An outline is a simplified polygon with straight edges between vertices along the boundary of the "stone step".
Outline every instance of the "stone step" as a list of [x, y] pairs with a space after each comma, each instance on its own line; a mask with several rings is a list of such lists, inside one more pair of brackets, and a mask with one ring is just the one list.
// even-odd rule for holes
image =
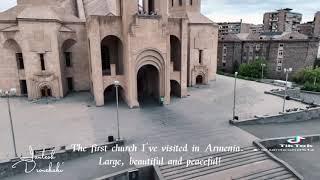
[[204, 170], [201, 170], [197, 172], [193, 172], [183, 176], [172, 178], [167, 178], [167, 180], [179, 180], [192, 179], [196, 178], [199, 179], [199, 177], [200, 177], [216, 173], [217, 172], [224, 171], [229, 169], [236, 168], [240, 166], [242, 166], [253, 163], [261, 161], [268, 159], [267, 157], [262, 157], [258, 158], [254, 157], [253, 159], [250, 159], [246, 161], [241, 162], [234, 164], [230, 164], [224, 167], [220, 168]]
[[266, 175], [262, 177], [256, 178], [253, 180], [269, 180], [282, 176], [287, 175], [291, 175], [290, 177], [292, 176], [291, 172], [287, 171], [288, 170], [285, 170], [281, 171], [274, 173]]
[[[235, 153], [223, 156], [213, 156], [213, 158], [220, 157], [221, 157], [221, 162], [220, 166], [222, 166], [225, 164], [229, 164], [227, 163], [232, 162], [244, 160], [248, 157], [260, 155], [266, 155], [262, 152], [256, 151], [241, 151], [243, 152]], [[195, 169], [204, 168], [208, 166], [198, 166], [194, 165], [192, 166], [186, 167], [186, 163], [184, 161], [183, 165], [176, 166], [169, 168], [164, 169], [160, 169], [163, 174], [169, 174], [173, 172], [177, 172], [176, 173], [183, 171], [189, 171]], [[204, 160], [210, 157], [210, 156], [205, 157], [207, 158], [202, 158], [196, 160]], [[212, 166], [212, 168], [216, 167], [218, 166]]]
[[[216, 157], [221, 157], [221, 158], [223, 157], [234, 156], [238, 154], [239, 153], [247, 153], [249, 151], [254, 152], [255, 147], [251, 146], [244, 148], [242, 148], [240, 152], [223, 152], [212, 154], [207, 155], [191, 159], [192, 160], [201, 159], [205, 159], [211, 157], [215, 158]], [[187, 160], [184, 160], [182, 164], [183, 165], [176, 165], [178, 166], [172, 165], [165, 165], [159, 166], [160, 170], [164, 171], [165, 173], [165, 170], [175, 168], [181, 167], [185, 167]]]
[[293, 174], [288, 172], [288, 174], [276, 177], [277, 178], [272, 178], [272, 180], [286, 180], [294, 178], [294, 175]]
[[220, 166], [199, 167], [199, 166], [194, 169], [187, 169], [183, 171], [173, 172], [169, 174], [163, 174], [163, 175], [167, 180], [176, 179], [188, 179], [202, 176], [225, 170], [252, 163], [257, 162], [268, 159], [268, 157], [264, 154], [257, 154], [255, 155], [251, 155], [237, 159], [222, 163], [221, 164]]
[[279, 167], [281, 166], [277, 167], [263, 171], [257, 172], [250, 174], [247, 175], [242, 177], [237, 178], [233, 178], [233, 180], [250, 180], [262, 177], [269, 174], [274, 173], [285, 170], [285, 168], [283, 167]]

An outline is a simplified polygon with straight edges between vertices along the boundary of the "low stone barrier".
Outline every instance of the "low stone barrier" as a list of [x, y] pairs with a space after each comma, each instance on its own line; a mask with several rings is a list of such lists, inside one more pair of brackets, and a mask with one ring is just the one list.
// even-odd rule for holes
[[311, 91], [301, 90], [301, 93], [305, 93], [310, 94], [320, 95], [320, 92]]
[[[40, 169], [45, 167], [48, 168], [49, 163], [56, 164], [62, 162], [68, 161], [74, 159], [92, 154], [90, 151], [91, 147], [85, 150], [87, 150], [86, 152], [78, 151], [73, 151], [73, 149], [74, 148], [62, 146], [64, 147], [54, 148], [50, 148], [50, 152], [48, 151], [44, 151], [47, 152], [43, 154], [41, 153], [37, 154], [37, 152], [41, 152], [43, 150], [38, 150], [34, 151], [35, 155], [34, 156], [35, 169]], [[25, 173], [26, 167], [26, 162], [24, 161], [28, 160], [31, 161], [30, 158], [26, 159], [19, 158], [15, 158], [15, 159], [4, 160], [0, 160], [0, 179], [7, 177], [14, 176], [23, 173]], [[106, 149], [110, 150], [111, 148], [117, 144], [119, 145], [123, 145], [125, 141], [121, 140], [120, 141], [116, 141], [108, 143], [102, 144], [98, 144], [95, 146], [100, 147], [106, 147]], [[53, 149], [54, 151], [54, 159], [37, 159], [37, 157], [46, 156], [50, 156]], [[22, 162], [17, 164], [14, 169], [12, 166], [18, 162], [20, 162], [21, 160]], [[33, 162], [29, 162], [31, 166]], [[51, 168], [54, 169], [54, 167]]]
[[[302, 98], [301, 97], [301, 92], [305, 93], [316, 94], [318, 93], [314, 92], [309, 92], [303, 91], [299, 89], [295, 88], [297, 89], [289, 89], [287, 92], [287, 97], [291, 100], [297, 101], [302, 103], [305, 104], [310, 105], [314, 105], [320, 107], [320, 104], [314, 103], [314, 101], [308, 101]], [[266, 91], [263, 93], [273, 95], [282, 98], [284, 97], [284, 90], [273, 90], [269, 91]]]
[[295, 122], [311, 120], [318, 119], [320, 118], [320, 108], [313, 108], [311, 109], [293, 112], [285, 113], [277, 115], [271, 116], [255, 117], [257, 118], [242, 120], [230, 120], [230, 123], [236, 125], [246, 125], [261, 124], [276, 123]]

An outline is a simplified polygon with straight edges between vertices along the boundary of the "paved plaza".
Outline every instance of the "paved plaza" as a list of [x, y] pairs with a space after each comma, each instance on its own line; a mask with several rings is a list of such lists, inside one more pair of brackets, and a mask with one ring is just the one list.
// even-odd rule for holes
[[316, 134], [320, 134], [320, 119], [315, 119], [317, 120], [312, 120], [296, 122], [278, 123], [263, 124], [245, 125], [241, 125], [239, 126], [240, 128], [249, 132], [257, 137], [261, 139], [274, 138], [291, 136], [295, 136], [299, 135], [299, 136]]
[[[233, 92], [234, 78], [218, 76], [216, 81], [210, 82], [209, 86], [189, 88], [189, 97], [181, 99], [174, 99], [169, 106], [159, 106], [153, 105], [137, 109], [129, 109], [123, 102], [120, 106], [120, 116], [121, 136], [126, 139], [128, 145], [148, 143], [158, 145], [193, 144], [203, 146], [210, 144], [225, 146], [232, 145], [249, 146], [256, 137], [236, 127], [229, 125], [228, 121], [232, 116]], [[35, 103], [30, 102], [23, 98], [15, 98], [11, 99], [14, 128], [16, 137], [18, 154], [26, 154], [29, 145], [38, 148], [75, 144], [90, 145], [94, 143], [100, 143], [106, 140], [108, 135], [116, 135], [116, 109], [115, 104], [108, 104], [103, 107], [95, 107], [90, 94], [85, 92], [70, 95], [64, 99], [47, 103], [43, 101]], [[237, 114], [242, 119], [248, 118], [258, 115], [277, 114], [282, 108], [282, 99], [271, 95], [267, 95], [263, 92], [276, 88], [271, 85], [242, 80], [238, 80], [237, 95]], [[1, 119], [0, 132], [0, 159], [13, 157], [12, 142], [6, 100], [0, 98], [0, 115]], [[304, 105], [294, 101], [288, 101], [287, 108], [304, 107]], [[178, 157], [176, 153], [157, 154], [157, 156], [162, 155], [168, 158]], [[140, 158], [147, 153], [131, 153], [133, 157]], [[181, 154], [186, 157], [199, 156], [190, 152]]]

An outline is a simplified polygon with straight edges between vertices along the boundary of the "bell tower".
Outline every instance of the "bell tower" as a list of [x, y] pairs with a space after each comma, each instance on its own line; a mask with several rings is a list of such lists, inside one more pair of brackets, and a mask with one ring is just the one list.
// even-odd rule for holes
[[182, 16], [186, 15], [187, 12], [196, 12], [200, 13], [201, 7], [201, 0], [168, 0], [168, 7], [170, 15]]
[[166, 3], [162, 0], [138, 0], [138, 14], [143, 15], [162, 15], [167, 13], [167, 9], [165, 7]]

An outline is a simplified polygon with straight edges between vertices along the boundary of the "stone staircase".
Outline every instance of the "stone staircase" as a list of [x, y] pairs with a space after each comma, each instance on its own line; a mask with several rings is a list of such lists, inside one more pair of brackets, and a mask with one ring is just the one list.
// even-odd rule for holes
[[254, 173], [248, 174], [248, 175], [236, 178], [231, 179], [233, 180], [270, 180], [268, 179], [277, 180], [297, 180], [297, 179], [293, 174], [283, 167], [279, 166], [280, 167], [277, 167]]
[[248, 180], [252, 179], [257, 180], [275, 179], [280, 180], [293, 179], [297, 179], [294, 174], [287, 170], [285, 167], [274, 161], [263, 151], [257, 151], [255, 146], [250, 146], [248, 147], [242, 148], [240, 152], [226, 152], [213, 154], [204, 156], [194, 159], [195, 160], [205, 160], [212, 157], [213, 159], [217, 157], [221, 158], [220, 165], [208, 166], [186, 166], [187, 161], [185, 161], [180, 165], [172, 166], [174, 165], [163, 165], [158, 167], [158, 174], [160, 174], [160, 179], [171, 180], [185, 180], [189, 179], [204, 180], [211, 180], [215, 179], [220, 180], [224, 179], [241, 180]]

